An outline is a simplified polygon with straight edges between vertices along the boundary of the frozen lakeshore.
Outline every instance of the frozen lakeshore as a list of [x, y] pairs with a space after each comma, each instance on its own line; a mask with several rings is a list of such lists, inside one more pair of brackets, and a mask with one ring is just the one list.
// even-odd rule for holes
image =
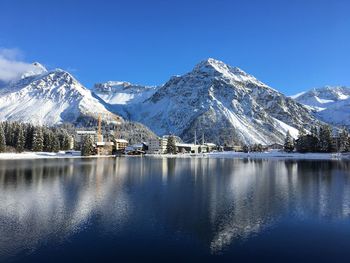
[[233, 158], [243, 159], [247, 158], [258, 159], [293, 159], [304, 160], [302, 159], [309, 160], [333, 160], [350, 159], [350, 153], [295, 153], [297, 152], [291, 153], [277, 151], [261, 152], [252, 152], [248, 153], [240, 152], [226, 151], [228, 152], [218, 152], [198, 154], [179, 154], [175, 155], [167, 154], [147, 155], [149, 156], [163, 158], [163, 157], [174, 158], [189, 158], [193, 157], [206, 158], [228, 158], [235, 159]]
[[[148, 154], [143, 156], [155, 158], [219, 158], [242, 159], [250, 158], [255, 159], [277, 159], [318, 160], [339, 160], [346, 159], [350, 160], [350, 153], [291, 153], [275, 151], [265, 152], [252, 152], [248, 153], [240, 152], [234, 152], [228, 151], [226, 152], [219, 152], [196, 154]], [[79, 151], [67, 152], [61, 151], [57, 153], [47, 152], [34, 152], [12, 153], [0, 153], [0, 160], [23, 159], [44, 159], [67, 158], [98, 158], [113, 157], [113, 155], [105, 155], [81, 156]], [[122, 155], [128, 157], [141, 157], [139, 156], [134, 156]]]
[[80, 151], [73, 151], [67, 152], [61, 151], [56, 153], [50, 152], [33, 152], [13, 153], [0, 153], [0, 160], [24, 159], [30, 160], [31, 159], [48, 159], [67, 158], [87, 158], [108, 157], [112, 157], [110, 156], [101, 155], [99, 156], [95, 155], [91, 156], [81, 156]]

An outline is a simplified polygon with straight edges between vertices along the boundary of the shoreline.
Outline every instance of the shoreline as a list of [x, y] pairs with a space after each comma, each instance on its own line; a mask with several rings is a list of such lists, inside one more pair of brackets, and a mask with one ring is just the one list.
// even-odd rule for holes
[[[258, 159], [303, 160], [350, 160], [350, 153], [289, 153], [276, 151], [266, 152], [253, 152], [249, 153], [228, 151], [226, 152], [200, 153], [201, 154], [178, 154], [174, 155], [170, 154], [148, 154], [141, 156], [134, 156], [122, 155], [119, 157], [140, 157], [163, 158], [209, 158], [216, 159], [220, 158], [227, 159]], [[102, 155], [82, 156], [77, 151], [72, 154], [67, 154], [63, 152], [54, 153], [50, 152], [24, 152], [22, 153], [0, 153], [0, 160], [24, 160], [47, 159], [77, 159], [100, 158], [106, 158], [117, 157], [114, 155]]]
[[263, 159], [300, 160], [350, 160], [350, 153], [295, 153], [291, 153], [275, 151], [267, 152], [253, 152], [249, 153], [228, 151], [226, 152], [219, 152], [196, 154], [179, 154], [175, 155], [167, 154], [151, 154], [147, 155], [148, 157], [161, 158], [209, 158], [216, 159], [220, 158], [227, 159]]
[[54, 153], [50, 152], [32, 152], [12, 153], [8, 153], [4, 152], [6, 153], [0, 153], [0, 161], [3, 160], [26, 160], [47, 159], [76, 159], [101, 158], [114, 157], [114, 155], [101, 155], [81, 156], [79, 152], [79, 154], [75, 153], [71, 154], [67, 154], [63, 152]]

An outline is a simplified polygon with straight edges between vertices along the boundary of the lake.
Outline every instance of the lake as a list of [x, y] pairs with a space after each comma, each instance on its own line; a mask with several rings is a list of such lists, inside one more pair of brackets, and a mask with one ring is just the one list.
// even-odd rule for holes
[[184, 158], [119, 157], [113, 158], [26, 160], [14, 160], [0, 161], [0, 262], [195, 262], [349, 262], [350, 254], [350, 161], [314, 161]]

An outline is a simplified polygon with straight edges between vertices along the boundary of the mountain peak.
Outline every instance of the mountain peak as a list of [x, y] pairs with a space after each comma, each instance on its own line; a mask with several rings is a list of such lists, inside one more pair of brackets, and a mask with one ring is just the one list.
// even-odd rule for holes
[[322, 121], [329, 123], [336, 126], [350, 128], [349, 114], [350, 110], [349, 104], [350, 100], [350, 87], [342, 86], [325, 86], [318, 88], [313, 88], [308, 91], [305, 91], [292, 97], [298, 102], [313, 110], [316, 117], [317, 117]]
[[324, 107], [325, 105], [326, 104], [333, 103], [337, 101], [345, 100], [350, 98], [350, 87], [342, 86], [325, 86], [323, 87], [317, 88], [313, 88], [308, 91], [305, 91], [296, 95], [292, 96], [292, 98], [303, 104], [310, 106]]
[[204, 72], [209, 73], [214, 71], [218, 72], [222, 74], [231, 74], [239, 76], [251, 76], [239, 68], [237, 67], [233, 67], [219, 60], [217, 60], [213, 58], [209, 58], [207, 59], [202, 61], [195, 66], [194, 71], [199, 72]]
[[85, 124], [93, 119], [97, 119], [99, 114], [107, 115], [109, 120], [114, 120], [119, 117], [109, 110], [101, 99], [97, 98], [90, 90], [85, 87], [68, 72], [61, 69], [50, 70], [49, 73], [40, 63], [32, 64], [31, 71], [22, 79], [11, 83], [2, 90], [0, 94], [0, 106], [1, 104], [0, 120], [24, 121], [42, 125], [54, 125], [67, 122], [78, 124]]
[[202, 63], [206, 63], [214, 66], [215, 65], [225, 64], [225, 63], [219, 60], [212, 58], [207, 58], [207, 59], [202, 61]]
[[208, 59], [202, 61], [195, 66], [194, 71], [206, 72], [208, 73], [211, 71], [221, 71], [230, 67], [223, 62], [212, 58], [208, 58]]
[[194, 74], [198, 74], [202, 75], [218, 77], [219, 76], [228, 79], [239, 82], [251, 82], [260, 85], [266, 86], [266, 85], [259, 81], [253, 76], [249, 74], [248, 74], [239, 68], [237, 67], [233, 67], [219, 60], [213, 59], [214, 58], [209, 58], [207, 59], [202, 61], [195, 66], [191, 73]]

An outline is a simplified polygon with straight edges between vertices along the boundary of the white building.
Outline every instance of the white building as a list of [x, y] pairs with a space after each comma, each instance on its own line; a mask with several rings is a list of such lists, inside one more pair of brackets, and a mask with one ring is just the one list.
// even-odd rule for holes
[[115, 147], [117, 151], [125, 150], [125, 149], [128, 145], [128, 141], [124, 139], [115, 139]]
[[[188, 143], [184, 143], [180, 142], [182, 140], [178, 137], [175, 137], [177, 151], [180, 153], [195, 153], [195, 154], [203, 152], [210, 152], [216, 149], [216, 145], [212, 143], [206, 143], [203, 145], [197, 145]], [[154, 154], [165, 154], [166, 152], [168, 140], [169, 135], [165, 135], [162, 137], [160, 137], [156, 139], [150, 140], [148, 145], [148, 149], [147, 153]]]
[[179, 153], [192, 153], [196, 154], [199, 153], [200, 145], [191, 144], [181, 143], [176, 143], [176, 147], [177, 147]]
[[216, 144], [212, 143], [203, 143], [205, 144], [201, 145], [201, 152], [211, 152], [216, 149]]
[[148, 145], [148, 149], [147, 153], [154, 154], [162, 154], [166, 153], [167, 144], [168, 140], [168, 137], [166, 136], [162, 136], [164, 137], [158, 137], [160, 138], [150, 140]]

